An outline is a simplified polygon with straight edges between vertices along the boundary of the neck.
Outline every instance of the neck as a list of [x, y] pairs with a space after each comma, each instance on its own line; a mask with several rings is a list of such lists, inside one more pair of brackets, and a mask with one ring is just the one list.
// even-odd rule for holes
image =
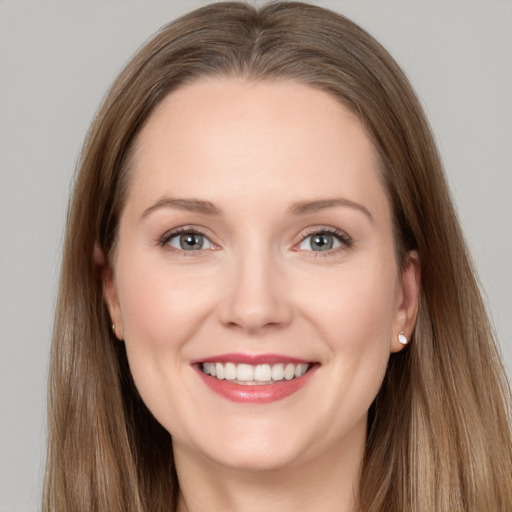
[[324, 512], [356, 512], [356, 498], [358, 490], [359, 473], [365, 445], [365, 436], [361, 434], [361, 429], [355, 429], [354, 435], [349, 439], [345, 438], [343, 443], [310, 460], [297, 461], [280, 468], [260, 470], [225, 467], [203, 457], [190, 453], [184, 447], [175, 446], [175, 459], [180, 485], [180, 496], [178, 512], [198, 512], [206, 510], [222, 510], [228, 512], [294, 512], [301, 510]]

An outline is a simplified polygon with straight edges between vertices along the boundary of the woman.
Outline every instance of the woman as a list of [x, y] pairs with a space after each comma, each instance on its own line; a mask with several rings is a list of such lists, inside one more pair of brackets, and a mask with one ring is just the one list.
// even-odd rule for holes
[[117, 79], [96, 118], [85, 145], [70, 207], [53, 345], [50, 385], [50, 432], [45, 499], [45, 510], [223, 510], [454, 511], [511, 510], [512, 453], [509, 421], [510, 394], [447, 189], [435, 145], [420, 106], [406, 78], [386, 51], [359, 27], [337, 14], [304, 4], [278, 3], [256, 9], [244, 4], [228, 3], [204, 7], [167, 26], [142, 48]]

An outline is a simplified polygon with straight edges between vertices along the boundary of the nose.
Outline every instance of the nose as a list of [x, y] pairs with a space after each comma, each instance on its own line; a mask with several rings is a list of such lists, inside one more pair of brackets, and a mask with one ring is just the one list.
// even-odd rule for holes
[[230, 328], [244, 331], [253, 335], [286, 327], [292, 320], [293, 310], [287, 290], [286, 279], [275, 259], [268, 255], [254, 253], [238, 258], [228, 273], [229, 277], [219, 310], [219, 318], [222, 324]]

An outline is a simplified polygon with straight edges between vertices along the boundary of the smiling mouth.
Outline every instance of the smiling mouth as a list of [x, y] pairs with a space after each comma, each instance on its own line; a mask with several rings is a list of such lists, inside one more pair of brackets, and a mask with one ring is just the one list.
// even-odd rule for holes
[[301, 377], [308, 372], [312, 365], [307, 363], [300, 363], [296, 364], [292, 363], [260, 364], [254, 365], [242, 363], [238, 364], [231, 362], [204, 362], [200, 366], [203, 373], [218, 380], [225, 380], [234, 384], [245, 385], [266, 385], [276, 383], [283, 381], [290, 381]]
[[320, 366], [320, 362], [313, 362], [285, 355], [273, 354], [259, 354], [234, 353], [212, 356], [207, 359], [192, 361], [192, 365], [204, 384], [216, 394], [232, 402], [251, 405], [269, 404], [286, 398], [296, 393], [311, 382]]

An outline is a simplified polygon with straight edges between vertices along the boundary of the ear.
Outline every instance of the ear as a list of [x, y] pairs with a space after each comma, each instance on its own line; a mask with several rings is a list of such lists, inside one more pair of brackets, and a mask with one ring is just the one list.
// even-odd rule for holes
[[417, 251], [411, 251], [406, 258], [402, 272], [401, 279], [401, 292], [398, 298], [399, 302], [394, 321], [393, 330], [393, 335], [391, 345], [391, 352], [398, 352], [404, 348], [404, 345], [399, 342], [398, 337], [399, 333], [403, 332], [406, 338], [410, 339], [416, 323], [418, 311], [421, 276], [420, 261]]
[[93, 258], [99, 272], [103, 288], [103, 296], [109, 312], [111, 320], [113, 332], [118, 339], [122, 340], [124, 329], [120, 305], [119, 303], [114, 274], [113, 270], [107, 261], [104, 252], [96, 242], [95, 246]]

